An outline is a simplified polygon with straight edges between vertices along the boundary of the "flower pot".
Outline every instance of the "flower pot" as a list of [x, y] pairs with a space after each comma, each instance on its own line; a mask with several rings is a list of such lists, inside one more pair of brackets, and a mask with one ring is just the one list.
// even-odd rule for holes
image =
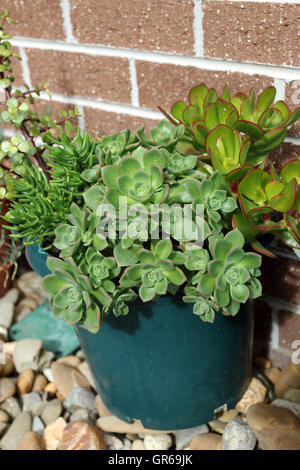
[[[192, 313], [192, 306], [175, 297], [166, 295], [156, 301], [144, 304], [139, 301], [132, 302], [128, 316], [116, 318], [113, 314], [107, 316], [99, 333], [92, 334], [80, 327], [75, 327], [80, 342], [92, 370], [98, 391], [108, 409], [122, 420], [140, 419], [147, 428], [171, 430], [188, 428], [202, 424], [214, 419], [215, 411], [222, 406], [233, 407], [241, 397], [248, 386], [251, 376], [251, 363], [253, 319], [248, 303], [244, 306], [236, 317], [225, 317], [218, 313], [214, 324], [205, 323]], [[32, 268], [43, 276], [47, 270], [45, 263], [47, 255], [32, 246], [27, 248], [27, 256]]]

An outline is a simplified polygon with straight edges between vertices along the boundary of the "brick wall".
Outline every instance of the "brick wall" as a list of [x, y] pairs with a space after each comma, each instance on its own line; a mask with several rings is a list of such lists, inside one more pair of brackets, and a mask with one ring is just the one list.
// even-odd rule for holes
[[[259, 1], [197, 0], [0, 0], [0, 9], [9, 8], [17, 23], [9, 27], [14, 37], [13, 43], [23, 59], [22, 69], [18, 70], [17, 84], [41, 82], [45, 78], [53, 93], [54, 109], [61, 105], [77, 104], [82, 114], [79, 124], [89, 131], [96, 130], [100, 135], [120, 130], [128, 126], [133, 130], [144, 124], [148, 130], [161, 117], [157, 110], [158, 105], [168, 109], [174, 101], [185, 97], [192, 86], [202, 81], [221, 90], [226, 82], [236, 92], [242, 89], [248, 92], [252, 86], [258, 92], [268, 85], [276, 85], [278, 99], [286, 99], [292, 109], [300, 106], [300, 2], [288, 0]], [[300, 291], [299, 261], [290, 253], [278, 252], [280, 256], [275, 261], [265, 260], [264, 272], [265, 295], [256, 307], [256, 353], [269, 354], [281, 363], [290, 359], [292, 341], [300, 338]], [[279, 168], [284, 161], [300, 153], [300, 124], [293, 126], [285, 144], [270, 156]], [[44, 106], [47, 97], [42, 94], [39, 106]]]

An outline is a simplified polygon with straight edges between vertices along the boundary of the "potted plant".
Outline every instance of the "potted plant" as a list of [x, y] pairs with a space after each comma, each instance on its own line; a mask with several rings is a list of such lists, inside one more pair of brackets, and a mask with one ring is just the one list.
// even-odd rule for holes
[[[12, 237], [26, 239], [28, 259], [34, 269], [44, 276], [43, 285], [49, 296], [54, 314], [75, 328], [92, 370], [99, 393], [110, 411], [124, 420], [141, 419], [146, 427], [157, 429], [180, 429], [195, 426], [213, 419], [214, 412], [221, 407], [233, 407], [243, 394], [251, 377], [251, 354], [253, 319], [248, 301], [261, 295], [260, 275], [261, 253], [273, 256], [261, 243], [261, 235], [269, 233], [296, 249], [300, 238], [297, 224], [299, 160], [292, 161], [280, 174], [267, 165], [268, 153], [283, 141], [289, 128], [299, 116], [300, 110], [292, 113], [282, 101], [274, 103], [275, 89], [270, 87], [256, 98], [254, 92], [232, 96], [227, 86], [220, 97], [214, 89], [199, 85], [191, 90], [188, 105], [177, 101], [170, 114], [163, 111], [171, 123], [164, 120], [146, 136], [143, 127], [133, 134], [128, 130], [110, 136], [92, 137], [78, 129], [75, 137], [61, 129], [58, 137], [46, 132], [37, 165], [27, 158], [21, 174], [8, 176], [14, 199], [5, 218], [11, 225]], [[5, 82], [5, 88], [10, 93], [11, 85]]]

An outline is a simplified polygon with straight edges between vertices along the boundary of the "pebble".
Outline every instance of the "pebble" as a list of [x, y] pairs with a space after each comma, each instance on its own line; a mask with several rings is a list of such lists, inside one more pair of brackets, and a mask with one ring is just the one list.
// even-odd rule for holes
[[78, 368], [82, 375], [86, 378], [88, 382], [95, 391], [96, 389], [96, 387], [92, 373], [88, 364], [86, 361], [83, 361], [78, 367]]
[[72, 367], [77, 368], [79, 365], [81, 361], [78, 357], [74, 356], [64, 356], [66, 357], [59, 358], [57, 361], [57, 363], [60, 363], [68, 365]]
[[31, 313], [38, 305], [36, 301], [36, 300], [26, 297], [19, 302], [15, 309], [15, 322], [19, 322], [20, 321]]
[[56, 399], [53, 400], [47, 403], [47, 404], [43, 410], [41, 416], [43, 423], [47, 426], [56, 421], [60, 416], [62, 412], [62, 404], [60, 400]]
[[208, 423], [211, 429], [216, 432], [220, 434], [223, 434], [224, 430], [226, 426], [226, 423], [221, 421], [221, 420], [218, 419], [216, 420], [211, 421]]
[[30, 392], [32, 393], [24, 394], [21, 397], [21, 402], [23, 409], [23, 411], [26, 411], [32, 413], [36, 406], [41, 403], [41, 399], [40, 395], [36, 392]]
[[14, 341], [10, 342], [6, 342], [3, 346], [3, 351], [5, 354], [9, 354], [12, 355], [16, 345], [16, 342]]
[[36, 377], [33, 384], [32, 391], [35, 392], [42, 393], [45, 389], [46, 386], [48, 382], [45, 376], [41, 374], [40, 374], [36, 376]]
[[69, 417], [70, 421], [81, 421], [86, 422], [92, 424], [94, 420], [92, 419], [91, 415], [87, 409], [81, 408], [77, 410]]
[[20, 373], [27, 369], [31, 369], [35, 371], [39, 368], [38, 364], [40, 352], [42, 347], [42, 341], [38, 339], [24, 339], [19, 341], [18, 341], [13, 351], [13, 359], [16, 370]]
[[300, 450], [300, 422], [290, 410], [267, 404], [257, 404], [247, 410], [247, 417], [248, 423], [255, 435], [259, 443], [259, 447], [263, 450]]
[[10, 418], [8, 414], [4, 410], [0, 409], [0, 423], [6, 423], [10, 421]]
[[205, 424], [199, 426], [191, 428], [180, 430], [175, 431], [176, 450], [177, 449], [182, 449], [189, 445], [189, 444], [194, 437], [198, 435], [203, 433], [207, 433], [209, 430], [208, 426]]
[[277, 367], [273, 367], [270, 369], [265, 369], [263, 373], [269, 380], [274, 386], [276, 383], [281, 372], [281, 370]]
[[43, 351], [39, 359], [38, 365], [38, 369], [40, 370], [48, 368], [50, 368], [51, 364], [52, 363], [55, 356], [53, 352], [51, 351]]
[[123, 444], [122, 440], [115, 436], [110, 434], [105, 433], [104, 436], [104, 441], [109, 450], [122, 450], [123, 448]]
[[132, 444], [131, 449], [134, 450], [146, 450], [143, 442], [141, 439], [137, 439], [132, 442]]
[[19, 395], [27, 394], [27, 393], [31, 392], [33, 385], [35, 377], [35, 376], [34, 372], [30, 369], [26, 369], [18, 376], [17, 383], [17, 388]]
[[11, 304], [16, 304], [19, 298], [19, 290], [16, 288], [11, 288], [0, 300], [0, 304], [6, 302], [13, 303]]
[[9, 397], [5, 402], [1, 404], [1, 409], [7, 412], [12, 419], [15, 419], [21, 412], [21, 408], [18, 399], [14, 397]]
[[0, 377], [8, 377], [12, 372], [14, 368], [14, 365], [12, 356], [9, 354], [5, 354], [5, 364], [1, 364], [0, 369]]
[[290, 401], [300, 404], [300, 389], [290, 389], [285, 393], [283, 398]]
[[2, 342], [6, 342], [8, 338], [8, 329], [5, 327], [1, 325], [0, 326], [0, 339]]
[[257, 378], [253, 377], [245, 393], [241, 399], [236, 406], [237, 410], [242, 413], [245, 414], [248, 408], [254, 404], [264, 402], [267, 393], [267, 389]]
[[1, 440], [0, 445], [3, 450], [16, 450], [20, 441], [25, 434], [31, 430], [31, 424], [32, 422], [30, 414], [25, 412], [21, 412], [15, 419], [4, 436]]
[[35, 406], [32, 411], [34, 416], [41, 416], [44, 410], [47, 405], [48, 402], [43, 400], [44, 401], [42, 401], [36, 405]]
[[44, 431], [43, 437], [45, 442], [46, 448], [46, 450], [57, 450], [63, 435], [63, 431], [67, 424], [65, 420], [61, 417], [59, 417], [56, 421], [47, 426]]
[[16, 391], [16, 386], [14, 382], [10, 379], [5, 377], [0, 379], [0, 403], [4, 402], [6, 400], [14, 395]]
[[71, 390], [64, 402], [64, 406], [68, 411], [73, 412], [80, 408], [84, 408], [96, 414], [97, 410], [95, 406], [95, 396], [93, 392], [85, 388], [77, 387]]
[[24, 273], [18, 280], [17, 283], [18, 287], [25, 295], [27, 297], [31, 298], [35, 300], [40, 304], [46, 301], [47, 297], [46, 293], [43, 289], [41, 283], [41, 278], [38, 274], [33, 271]]
[[44, 390], [47, 393], [51, 396], [52, 396], [56, 395], [57, 389], [56, 384], [53, 382], [51, 382], [47, 384]]
[[81, 422], [70, 422], [63, 430], [62, 437], [60, 447], [59, 445], [59, 450], [106, 450], [107, 448], [105, 443], [103, 434], [94, 426], [90, 424]]
[[218, 434], [212, 433], [205, 433], [203, 434], [197, 435], [197, 436], [193, 438], [189, 445], [189, 449], [192, 450], [222, 450], [222, 436]]
[[137, 434], [141, 433], [148, 434], [164, 434], [172, 431], [163, 431], [148, 429], [144, 428], [144, 427], [140, 420], [134, 420], [131, 424], [121, 420], [112, 414], [108, 416], [104, 416], [99, 418], [96, 423], [99, 428], [106, 432], [118, 433], [123, 434], [130, 433]]
[[33, 431], [29, 431], [22, 437], [17, 448], [17, 450], [32, 450], [30, 451], [37, 450], [45, 450], [45, 445], [40, 435], [37, 433]]
[[44, 369], [43, 370], [43, 374], [49, 382], [54, 382], [54, 378], [53, 374], [51, 370], [51, 368], [46, 368]]
[[18, 299], [19, 293], [17, 289], [12, 289], [4, 296], [0, 299], [0, 325], [8, 329], [11, 325], [13, 321], [14, 311], [14, 305]]
[[260, 356], [259, 356], [254, 359], [255, 364], [256, 364], [263, 369], [268, 369], [272, 367], [272, 364], [270, 360]]
[[296, 417], [300, 420], [300, 403], [295, 403], [291, 401], [283, 399], [274, 399], [270, 404], [274, 406], [280, 407], [288, 409], [292, 412], [293, 412]]
[[100, 417], [111, 415], [110, 411], [107, 409], [100, 396], [98, 395], [97, 395], [94, 402], [96, 410]]
[[172, 445], [172, 439], [170, 435], [168, 434], [162, 434], [154, 435], [146, 434], [145, 438], [144, 439], [144, 446], [146, 450], [168, 450]]
[[284, 368], [280, 373], [275, 385], [275, 392], [277, 397], [282, 398], [286, 392], [290, 389], [300, 389], [300, 364], [293, 364], [291, 363]]
[[222, 422], [227, 423], [234, 419], [238, 416], [239, 413], [238, 410], [234, 409], [232, 409], [228, 411], [223, 413], [218, 419], [218, 420]]
[[256, 445], [256, 438], [252, 431], [246, 422], [242, 418], [238, 418], [231, 421], [226, 425], [222, 438], [222, 450], [253, 450]]
[[51, 367], [51, 369], [54, 379], [54, 381], [60, 394], [65, 398], [67, 397], [73, 388], [80, 387], [89, 389], [90, 385], [84, 376], [76, 369], [67, 365], [58, 362], [54, 362]]
[[37, 416], [35, 416], [33, 417], [32, 426], [32, 430], [36, 432], [40, 435], [42, 436], [45, 428], [45, 426], [41, 419]]

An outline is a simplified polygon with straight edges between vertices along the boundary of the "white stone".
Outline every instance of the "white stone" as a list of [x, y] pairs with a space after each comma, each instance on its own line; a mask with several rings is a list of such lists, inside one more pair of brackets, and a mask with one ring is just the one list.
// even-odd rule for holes
[[195, 436], [209, 432], [209, 427], [205, 424], [191, 428], [180, 430], [175, 431], [176, 449], [180, 450], [183, 449], [188, 446], [191, 441]]
[[270, 403], [271, 405], [283, 408], [288, 409], [299, 419], [300, 419], [300, 403], [293, 402], [288, 400], [277, 398]]
[[41, 419], [37, 416], [34, 416], [33, 418], [32, 427], [32, 431], [38, 432], [37, 433], [41, 436], [42, 436], [45, 428], [45, 426]]
[[14, 304], [11, 302], [1, 300], [0, 305], [0, 325], [8, 329], [11, 325], [13, 320], [14, 310]]
[[40, 353], [42, 346], [42, 341], [38, 339], [24, 339], [17, 342], [15, 347], [13, 351], [13, 359], [15, 367], [18, 373], [20, 373], [27, 369], [31, 369], [35, 371], [38, 370], [38, 364]]
[[146, 450], [168, 450], [172, 445], [172, 440], [171, 436], [167, 434], [163, 434], [153, 435], [146, 434], [144, 440], [144, 446]]
[[222, 438], [222, 450], [253, 450], [256, 445], [256, 438], [249, 426], [242, 418], [238, 418], [231, 421], [226, 425]]
[[44, 370], [43, 368], [43, 372], [42, 370], [44, 376], [46, 377], [49, 382], [54, 382], [54, 379], [53, 374], [51, 370], [51, 368], [45, 368]]
[[41, 398], [38, 392], [32, 392], [31, 393], [23, 394], [21, 397], [21, 401], [24, 413], [25, 412], [33, 412], [33, 410], [37, 405], [41, 403]]
[[82, 374], [87, 380], [90, 385], [96, 390], [96, 387], [92, 373], [87, 362], [85, 361], [83, 361], [78, 367], [79, 370]]
[[110, 434], [104, 433], [104, 440], [109, 450], [122, 450], [123, 448], [123, 443], [120, 439], [115, 436]]

